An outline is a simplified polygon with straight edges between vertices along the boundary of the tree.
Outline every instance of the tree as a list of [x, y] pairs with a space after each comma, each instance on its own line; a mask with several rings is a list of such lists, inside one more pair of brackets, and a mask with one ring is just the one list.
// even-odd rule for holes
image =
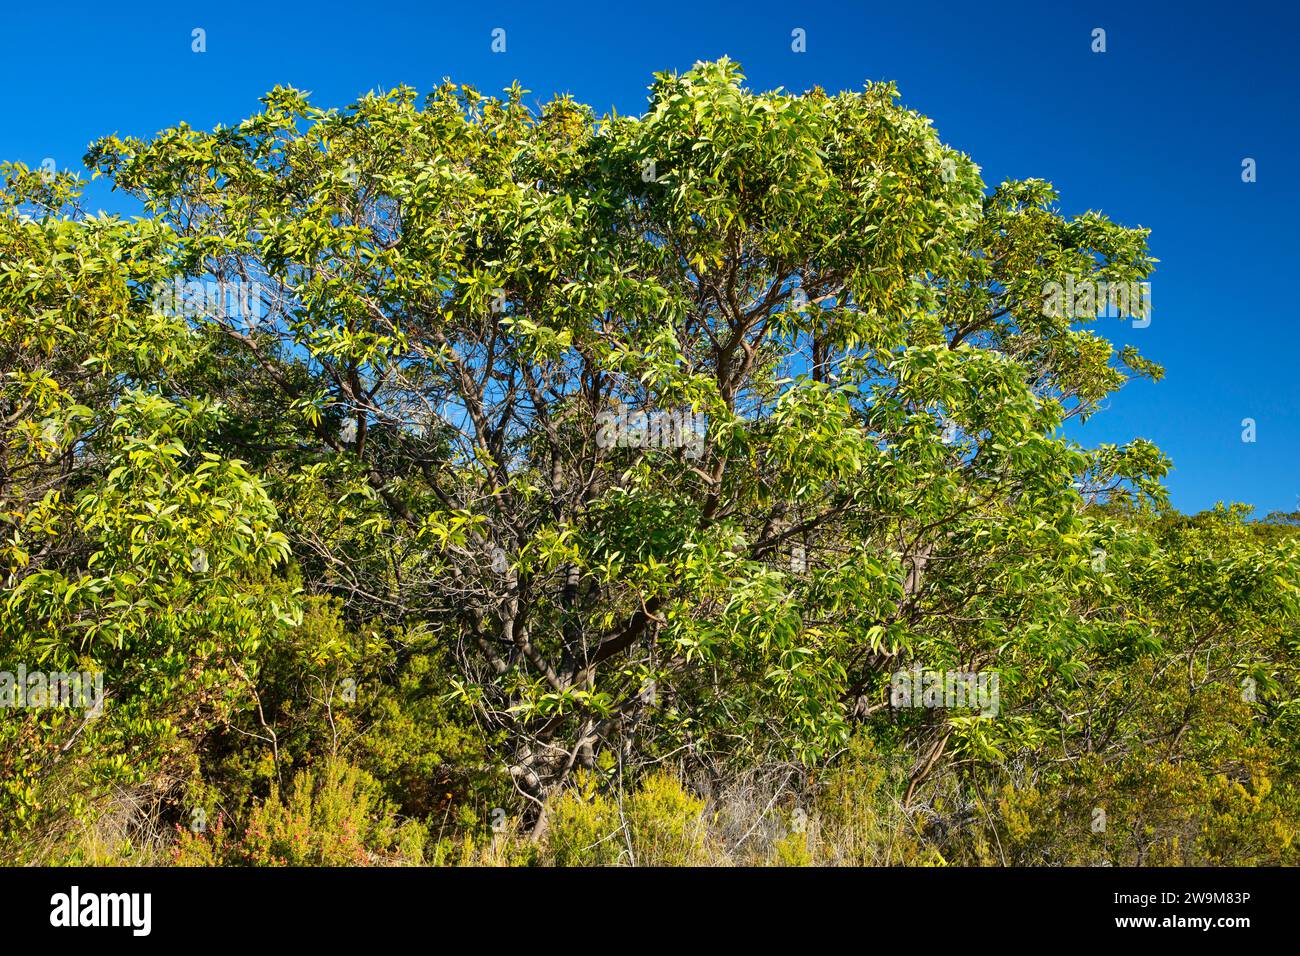
[[[1062, 576], [1086, 555], [1091, 532], [1072, 482], [1095, 462], [1053, 434], [1065, 416], [1088, 413], [1130, 373], [1159, 371], [1042, 307], [1046, 283], [1072, 276], [1132, 281], [1149, 270], [1144, 234], [1091, 215], [1066, 221], [1043, 182], [1007, 184], [985, 198], [975, 165], [941, 144], [925, 119], [899, 106], [890, 85], [834, 96], [749, 93], [732, 62], [657, 77], [645, 116], [600, 119], [563, 97], [533, 114], [516, 87], [502, 101], [446, 85], [419, 108], [410, 89], [364, 99], [348, 112], [319, 111], [294, 90], [276, 89], [259, 116], [209, 135], [178, 127], [148, 143], [106, 139], [89, 156], [176, 232], [179, 270], [264, 285], [267, 319], [251, 332], [213, 315], [206, 325], [240, 344], [254, 361], [251, 388], [278, 391], [285, 415], [240, 423], [284, 485], [286, 514], [311, 576], [370, 614], [422, 621], [464, 645], [465, 694], [513, 740], [513, 774], [538, 799], [601, 748], [690, 745], [708, 762], [743, 755], [755, 741], [801, 759], [826, 753], [845, 737], [846, 706], [890, 668], [941, 645], [950, 658], [991, 663], [1010, 632], [1037, 624], [1050, 641], [1068, 619]], [[953, 622], [952, 612], [978, 599], [994, 614], [975, 623]], [[708, 421], [701, 447], [683, 429], [676, 411]], [[1003, 583], [970, 572], [1003, 561]], [[790, 566], [794, 544], [808, 556], [806, 570]], [[1134, 451], [1121, 463], [1160, 467]]]
[[258, 480], [242, 465], [206, 444], [223, 413], [220, 406], [175, 384], [204, 357], [196, 335], [181, 318], [156, 312], [143, 292], [165, 274], [172, 239], [162, 224], [77, 215], [75, 182], [65, 175], [49, 181], [20, 167], [7, 167], [0, 202], [0, 569], [5, 596], [0, 605], [0, 668], [10, 680], [19, 670], [97, 675], [105, 695], [92, 710], [3, 709], [1, 716], [0, 834], [65, 823], [67, 808], [96, 800], [108, 787], [151, 783], [183, 759], [177, 741], [200, 735], [230, 711], [260, 642], [286, 619], [276, 598], [257, 586], [286, 554], [275, 511]]
[[[347, 618], [441, 645], [455, 656], [454, 698], [472, 708], [542, 833], [547, 800], [579, 770], [630, 772], [671, 757], [714, 779], [748, 765], [824, 763], [860, 727], [914, 755], [903, 798], [910, 806], [950, 757], [969, 767], [1041, 751], [1083, 676], [1158, 650], [1163, 579], [1146, 578], [1168, 461], [1146, 441], [1085, 451], [1059, 434], [1065, 419], [1089, 415], [1131, 376], [1160, 378], [1160, 367], [1088, 328], [1097, 315], [1054, 297], [1057, 286], [1137, 283], [1153, 269], [1145, 233], [1094, 214], [1065, 218], [1048, 183], [1031, 179], [986, 190], [978, 169], [881, 83], [855, 93], [753, 93], [727, 59], [656, 77], [644, 115], [603, 117], [563, 96], [534, 111], [517, 85], [496, 99], [447, 82], [421, 102], [408, 87], [325, 111], [294, 89], [276, 88], [248, 121], [205, 133], [181, 125], [147, 141], [109, 137], [92, 146], [86, 162], [144, 204], [147, 220], [60, 223], [79, 251], [110, 235], [135, 254], [104, 256], [117, 295], [150, 324], [152, 392], [114, 375], [94, 403], [112, 410], [117, 453], [141, 467], [97, 470], [89, 529], [126, 553], [141, 520], [128, 501], [194, 501], [203, 514], [184, 527], [239, 528], [218, 576], [245, 615], [262, 587], [287, 597], [289, 584], [271, 576], [282, 540], [308, 595], [340, 598]], [[1000, 674], [1003, 709], [995, 714], [889, 708], [890, 675], [912, 667]], [[1294, 614], [1295, 552], [1289, 537], [1256, 554], [1270, 629]], [[58, 589], [41, 577], [21, 601], [53, 600]], [[255, 309], [229, 307], [227, 289], [252, 290]], [[10, 214], [5, 225], [19, 236], [38, 228]], [[183, 586], [162, 574], [168, 602]], [[187, 550], [166, 538], [168, 562]], [[110, 626], [132, 628], [115, 605]]]

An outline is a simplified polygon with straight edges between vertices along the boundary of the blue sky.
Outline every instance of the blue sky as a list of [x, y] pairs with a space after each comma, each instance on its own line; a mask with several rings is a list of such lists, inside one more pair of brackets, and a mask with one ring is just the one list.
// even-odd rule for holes
[[[13, 4], [0, 35], [0, 84], [7, 94], [7, 120], [0, 128], [0, 158], [38, 165], [48, 156], [60, 167], [77, 166], [88, 142], [106, 133], [146, 135], [183, 120], [199, 127], [236, 122], [257, 108], [257, 97], [279, 82], [310, 90], [319, 105], [343, 106], [368, 89], [406, 83], [425, 91], [445, 76], [494, 93], [518, 78], [539, 103], [562, 91], [599, 108], [639, 113], [653, 72], [725, 55], [740, 61], [754, 88], [853, 90], [869, 79], [895, 80], [907, 105], [931, 117], [943, 140], [973, 156], [988, 183], [1033, 176], [1054, 182], [1067, 215], [1094, 208], [1125, 224], [1153, 229], [1152, 324], [1143, 330], [1105, 319], [1102, 326], [1117, 342], [1130, 341], [1168, 369], [1165, 381], [1128, 387], [1076, 435], [1087, 444], [1146, 436], [1175, 461], [1168, 483], [1176, 506], [1193, 512], [1223, 500], [1255, 504], [1260, 512], [1300, 509], [1300, 389], [1295, 372], [1300, 205], [1300, 11], [1286, 2], [1184, 3], [769, 3], [436, 4], [426, 3], [259, 3]], [[191, 52], [191, 30], [206, 30], [207, 53]], [[807, 53], [791, 52], [791, 30], [806, 30]], [[492, 29], [506, 29], [506, 53], [491, 52]], [[1092, 53], [1092, 29], [1106, 29], [1107, 52]], [[1258, 182], [1242, 183], [1241, 163], [1256, 159]], [[1256, 442], [1241, 441], [1244, 418], [1256, 421]], [[97, 190], [91, 198], [109, 209], [124, 208]]]

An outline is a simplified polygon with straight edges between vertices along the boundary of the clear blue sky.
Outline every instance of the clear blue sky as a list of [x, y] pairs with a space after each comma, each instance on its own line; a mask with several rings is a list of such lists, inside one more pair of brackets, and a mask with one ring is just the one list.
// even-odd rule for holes
[[[1140, 331], [1103, 319], [1103, 328], [1167, 366], [1165, 382], [1130, 386], [1078, 434], [1088, 444], [1146, 436], [1175, 460], [1169, 483], [1175, 505], [1191, 512], [1224, 500], [1253, 503], [1261, 512], [1300, 508], [1300, 390], [1296, 376], [1300, 213], [1300, 15], [1294, 2], [1223, 2], [851, 3], [688, 3], [390, 3], [185, 2], [9, 4], [0, 31], [0, 83], [6, 94], [7, 120], [0, 128], [0, 157], [36, 165], [49, 156], [61, 167], [77, 165], [91, 139], [111, 132], [144, 136], [182, 120], [199, 127], [236, 122], [257, 108], [256, 97], [279, 82], [310, 90], [317, 104], [343, 106], [365, 90], [405, 83], [426, 90], [445, 76], [495, 93], [517, 77], [539, 102], [564, 91], [600, 109], [640, 112], [652, 72], [726, 55], [741, 62], [753, 87], [856, 89], [867, 79], [895, 80], [906, 104], [932, 117], [943, 140], [973, 156], [990, 184], [1033, 175], [1054, 182], [1067, 215], [1097, 208], [1119, 222], [1153, 228], [1153, 322]], [[206, 29], [207, 53], [191, 53], [191, 29]], [[1258, 182], [1240, 181], [1244, 157], [1258, 161]], [[1094, 27], [1107, 30], [1107, 53], [1090, 52]], [[791, 30], [807, 30], [807, 53], [791, 52]], [[491, 52], [491, 30], [506, 29], [506, 53]], [[1257, 442], [1241, 442], [1241, 420], [1257, 421]], [[96, 191], [92, 198], [109, 209], [126, 208]]]

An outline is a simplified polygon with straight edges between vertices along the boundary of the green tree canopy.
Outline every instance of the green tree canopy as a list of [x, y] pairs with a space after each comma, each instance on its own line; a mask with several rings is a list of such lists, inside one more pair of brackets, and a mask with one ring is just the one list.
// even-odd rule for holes
[[[468, 711], [522, 795], [538, 806], [579, 769], [683, 759], [714, 773], [772, 760], [814, 765], [843, 749], [857, 725], [916, 753], [907, 799], [947, 760], [994, 767], [1026, 753], [1062, 759], [1140, 749], [1128, 694], [1158, 693], [1176, 658], [1192, 675], [1155, 706], [1179, 746], [1204, 695], [1255, 673], [1263, 698], [1293, 694], [1296, 541], [1253, 534], [1234, 511], [1187, 526], [1170, 517], [1160, 483], [1169, 463], [1148, 441], [1087, 450], [1061, 436], [1066, 419], [1089, 416], [1131, 377], [1160, 378], [1161, 368], [1092, 328], [1095, 317], [1046, 305], [1052, 282], [1137, 283], [1152, 271], [1145, 230], [1059, 212], [1051, 185], [1035, 179], [986, 188], [978, 169], [883, 83], [853, 93], [752, 93], [734, 62], [657, 75], [642, 116], [598, 115], [565, 96], [532, 110], [518, 86], [496, 99], [448, 82], [422, 100], [408, 87], [325, 111], [294, 89], [276, 88], [251, 119], [206, 133], [181, 125], [146, 141], [108, 136], [90, 148], [87, 164], [144, 205], [139, 221], [79, 215], [72, 183], [13, 170], [2, 211], [0, 309], [5, 434], [0, 471], [6, 658], [95, 659], [108, 667], [133, 719], [174, 721], [179, 681], [225, 686], [236, 707], [267, 643], [292, 630], [301, 600], [337, 597], [348, 620], [435, 644], [448, 655], [448, 696]], [[914, 667], [1000, 674], [997, 715], [889, 709], [889, 675]], [[1226, 640], [1223, 656], [1197, 671], [1197, 653]], [[229, 308], [230, 288], [242, 290], [253, 310]]]

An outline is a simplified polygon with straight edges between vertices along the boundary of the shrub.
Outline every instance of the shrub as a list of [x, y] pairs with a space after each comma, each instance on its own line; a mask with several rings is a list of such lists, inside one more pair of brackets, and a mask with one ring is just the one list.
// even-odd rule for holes
[[626, 801], [625, 812], [629, 829], [634, 863], [643, 866], [686, 866], [708, 864], [704, 801], [686, 792], [675, 774], [661, 771], [648, 776]]
[[556, 866], [603, 866], [619, 864], [626, 854], [626, 844], [616, 803], [598, 791], [595, 778], [585, 773], [579, 773], [575, 786], [564, 791], [552, 801], [547, 832], [548, 862]]
[[277, 790], [253, 809], [239, 839], [234, 838], [219, 816], [211, 834], [182, 831], [174, 860], [179, 865], [330, 866], [357, 865], [417, 865], [424, 862], [425, 831], [415, 821], [397, 822], [390, 805], [379, 795], [379, 786], [370, 775], [340, 760], [328, 760], [320, 774], [302, 770], [295, 776], [290, 796], [286, 802]]

